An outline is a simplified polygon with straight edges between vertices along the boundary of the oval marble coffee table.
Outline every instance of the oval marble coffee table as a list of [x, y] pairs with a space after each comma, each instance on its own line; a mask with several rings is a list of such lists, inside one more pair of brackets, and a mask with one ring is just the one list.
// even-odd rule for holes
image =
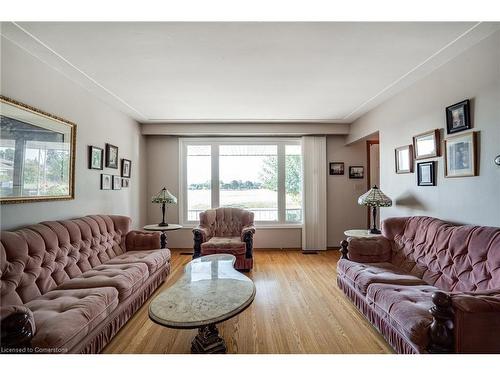
[[256, 291], [253, 281], [234, 269], [235, 257], [229, 254], [217, 254], [201, 257], [193, 260], [186, 265], [184, 275], [170, 287], [153, 299], [149, 306], [149, 317], [155, 322], [166, 327], [180, 329], [189, 329], [198, 328], [198, 333], [192, 342], [191, 353], [225, 353], [227, 349], [224, 340], [219, 335], [216, 325], [237, 315], [247, 308], [253, 301]]

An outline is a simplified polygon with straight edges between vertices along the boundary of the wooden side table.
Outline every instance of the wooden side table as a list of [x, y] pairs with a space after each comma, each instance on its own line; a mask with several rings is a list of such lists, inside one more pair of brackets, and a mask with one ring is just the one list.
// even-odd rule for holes
[[360, 229], [352, 229], [344, 231], [344, 234], [347, 238], [343, 240], [340, 245], [341, 245], [340, 251], [342, 255], [340, 259], [348, 259], [347, 255], [348, 253], [348, 243], [347, 239], [350, 238], [372, 238], [381, 236], [381, 234], [374, 234], [370, 233], [370, 230]]
[[143, 227], [144, 230], [149, 231], [160, 231], [161, 233], [160, 242], [161, 240], [161, 247], [162, 249], [167, 247], [167, 232], [170, 231], [178, 230], [182, 228], [182, 225], [176, 224], [168, 224], [168, 226], [160, 226], [157, 224], [151, 224]]

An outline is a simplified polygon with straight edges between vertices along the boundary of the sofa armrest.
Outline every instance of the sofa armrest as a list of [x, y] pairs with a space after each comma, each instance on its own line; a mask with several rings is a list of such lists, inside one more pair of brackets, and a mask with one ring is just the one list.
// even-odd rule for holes
[[245, 257], [248, 259], [253, 257], [253, 236], [256, 230], [254, 224], [243, 227], [241, 231], [241, 239], [246, 245], [246, 250]]
[[193, 235], [193, 242], [194, 240], [193, 249], [194, 253], [193, 258], [197, 258], [197, 257], [201, 256], [201, 244], [207, 241], [211, 238], [211, 232], [209, 228], [205, 226], [201, 225], [200, 225], [192, 229]]
[[[2, 306], [0, 309], [0, 345], [2, 348], [21, 349], [31, 347], [31, 341], [36, 331], [35, 321], [32, 311], [24, 305], [11, 305], [9, 306]], [[12, 351], [13, 354], [16, 351]]]
[[147, 250], [161, 249], [161, 243], [160, 239], [161, 235], [160, 232], [150, 232], [133, 230], [128, 233], [126, 237], [126, 251]]
[[251, 235], [252, 237], [256, 230], [256, 229], [254, 225], [250, 225], [243, 227], [241, 231], [241, 240], [244, 241], [245, 241], [245, 236]]
[[342, 258], [361, 263], [372, 263], [387, 262], [391, 260], [391, 246], [389, 240], [381, 235], [377, 237], [365, 238], [357, 238], [351, 237], [341, 242], [341, 246]]
[[457, 353], [500, 353], [500, 292], [496, 290], [491, 292], [485, 291], [483, 294], [475, 293], [451, 294], [451, 298], [452, 306], [454, 311], [455, 331], [455, 345]]

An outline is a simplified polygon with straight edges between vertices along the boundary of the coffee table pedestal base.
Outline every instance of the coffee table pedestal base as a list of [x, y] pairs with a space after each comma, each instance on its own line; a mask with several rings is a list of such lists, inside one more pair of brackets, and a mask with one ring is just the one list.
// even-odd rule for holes
[[206, 326], [199, 328], [197, 336], [193, 339], [191, 348], [191, 352], [195, 354], [223, 354], [227, 352], [227, 348], [223, 339], [219, 334], [218, 330], [214, 323]]

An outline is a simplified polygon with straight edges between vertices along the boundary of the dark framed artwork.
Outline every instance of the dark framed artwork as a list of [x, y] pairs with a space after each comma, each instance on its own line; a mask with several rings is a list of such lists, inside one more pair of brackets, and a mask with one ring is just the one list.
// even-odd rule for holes
[[121, 162], [121, 176], [126, 178], [130, 178], [131, 174], [131, 161], [127, 159], [122, 159]]
[[397, 174], [412, 173], [413, 171], [413, 149], [412, 145], [407, 145], [405, 146], [399, 147], [395, 149], [395, 170]]
[[104, 161], [104, 150], [101, 148], [94, 146], [88, 146], [88, 150], [89, 168], [90, 169], [102, 170], [103, 169]]
[[440, 129], [436, 129], [414, 136], [413, 139], [413, 146], [414, 156], [416, 160], [440, 156]]
[[446, 108], [447, 134], [451, 134], [459, 132], [466, 130], [471, 129], [470, 108], [470, 100], [468, 99], [450, 106]]
[[101, 190], [111, 190], [112, 186], [112, 176], [108, 174], [101, 174]]
[[344, 175], [345, 171], [345, 166], [344, 162], [330, 162], [329, 165], [329, 174], [332, 175]]
[[118, 169], [118, 147], [110, 144], [106, 143], [106, 162], [105, 164], [107, 168], [111, 168]]
[[477, 175], [477, 159], [476, 155], [477, 143], [477, 132], [469, 132], [464, 134], [460, 134], [450, 137], [445, 140], [445, 177], [468, 177]]
[[417, 163], [417, 186], [435, 186], [436, 184], [435, 161], [425, 162]]
[[364, 166], [349, 166], [349, 178], [352, 179], [363, 179], [364, 177]]
[[122, 181], [122, 188], [128, 188], [130, 184], [130, 180], [127, 178], [123, 178], [121, 179]]
[[122, 186], [121, 176], [113, 175], [112, 178], [112, 189], [115, 190], [121, 190]]

